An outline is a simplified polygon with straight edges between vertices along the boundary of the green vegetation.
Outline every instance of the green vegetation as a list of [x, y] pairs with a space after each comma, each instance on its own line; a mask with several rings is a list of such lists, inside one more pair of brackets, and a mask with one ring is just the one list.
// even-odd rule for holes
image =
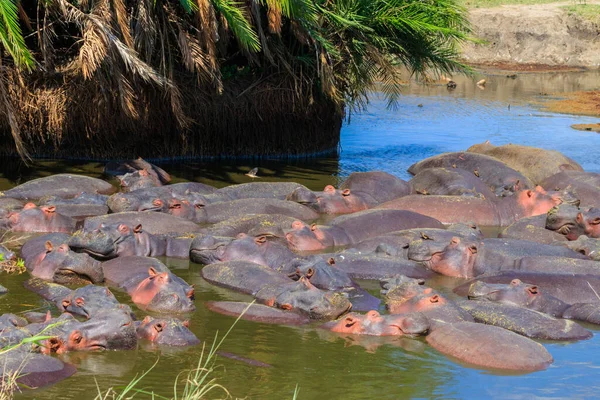
[[463, 6], [467, 8], [485, 8], [498, 7], [504, 5], [525, 5], [542, 4], [546, 4], [560, 2], [564, 2], [564, 0], [459, 0], [459, 3]]
[[[406, 67], [411, 74], [457, 72], [466, 68], [457, 60], [458, 46], [470, 32], [464, 9], [451, 0], [100, 0], [35, 0], [30, 2], [3, 0], [0, 4], [0, 44], [4, 50], [0, 72], [0, 132], [10, 133], [15, 146], [4, 146], [26, 157], [28, 150], [58, 155], [120, 156], [114, 152], [131, 143], [147, 147], [127, 149], [136, 155], [158, 150], [164, 156], [236, 153], [265, 147], [261, 153], [272, 153], [283, 146], [293, 149], [295, 136], [305, 134], [304, 142], [316, 141], [330, 130], [339, 136], [339, 125], [346, 106], [359, 107], [366, 103], [368, 91], [375, 81], [383, 81], [383, 91], [392, 105], [400, 93], [398, 66]], [[116, 149], [111, 139], [133, 133], [132, 137]], [[337, 142], [329, 139], [312, 145], [315, 151]], [[241, 133], [253, 135], [245, 143], [230, 143], [240, 139]]]
[[569, 15], [578, 15], [593, 22], [594, 23], [600, 25], [600, 5], [594, 4], [578, 4], [574, 5], [561, 7], [566, 10]]

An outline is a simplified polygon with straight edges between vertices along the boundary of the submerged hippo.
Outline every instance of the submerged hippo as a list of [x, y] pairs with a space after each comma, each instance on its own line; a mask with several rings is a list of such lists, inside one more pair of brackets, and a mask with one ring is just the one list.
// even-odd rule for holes
[[427, 168], [416, 174], [409, 182], [412, 189], [412, 194], [433, 195], [470, 196], [485, 199], [492, 199], [496, 196], [486, 184], [473, 173], [462, 169], [454, 168]]
[[600, 207], [600, 195], [599, 174], [595, 173], [566, 170], [546, 178], [540, 183], [544, 187], [553, 190], [561, 190], [569, 188], [575, 192], [580, 201], [582, 207]]
[[500, 232], [499, 237], [504, 238], [524, 240], [532, 241], [545, 244], [552, 244], [556, 242], [566, 242], [567, 238], [559, 233], [548, 229], [546, 229], [546, 223], [547, 215], [542, 214], [536, 216], [523, 218], [518, 220]]
[[292, 310], [279, 309], [260, 304], [224, 301], [217, 301], [213, 302], [207, 302], [206, 307], [210, 310], [222, 314], [240, 318], [246, 320], [262, 323], [288, 325], [303, 325], [309, 323], [310, 319], [304, 315], [297, 313]]
[[31, 274], [35, 277], [53, 282], [66, 284], [81, 283], [102, 283], [104, 280], [104, 275], [99, 261], [95, 260], [86, 254], [79, 254], [71, 251], [68, 245], [64, 243], [57, 246], [53, 245], [51, 241], [45, 241], [45, 249], [36, 256], [29, 258], [25, 265], [30, 270]]
[[181, 234], [186, 233], [197, 232], [199, 229], [198, 225], [190, 221], [163, 213], [147, 212], [124, 212], [89, 218], [85, 220], [83, 228], [86, 231], [92, 231], [99, 228], [102, 224], [106, 225], [123, 224], [133, 227], [142, 225], [145, 231], [151, 234], [159, 234], [176, 233]]
[[62, 232], [69, 233], [75, 230], [76, 220], [56, 212], [56, 207], [51, 205], [38, 207], [32, 203], [26, 203], [22, 210], [9, 213], [6, 217], [4, 221], [0, 221], [0, 229], [3, 224], [5, 229], [9, 229], [15, 232]]
[[148, 340], [158, 345], [181, 346], [187, 346], [199, 344], [200, 340], [189, 330], [189, 322], [173, 318], [154, 318], [150, 316], [146, 316], [136, 329], [138, 338]]
[[338, 321], [331, 321], [320, 327], [335, 332], [362, 335], [385, 336], [396, 336], [409, 335], [413, 336], [426, 334], [429, 329], [429, 323], [427, 318], [421, 313], [413, 313], [401, 315], [382, 315], [373, 309], [364, 315], [353, 313], [348, 314]]
[[32, 180], [10, 189], [3, 192], [4, 196], [16, 199], [35, 201], [40, 199], [45, 196], [54, 195], [64, 198], [74, 197], [78, 195], [82, 192], [102, 194], [111, 194], [115, 192], [116, 188], [110, 184], [102, 180], [82, 175], [66, 174], [58, 174]]

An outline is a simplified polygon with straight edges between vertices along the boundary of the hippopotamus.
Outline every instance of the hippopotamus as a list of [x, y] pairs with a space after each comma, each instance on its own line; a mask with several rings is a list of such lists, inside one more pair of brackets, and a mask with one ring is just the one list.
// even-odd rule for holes
[[567, 170], [548, 177], [541, 182], [541, 185], [545, 188], [553, 190], [561, 190], [569, 188], [575, 192], [580, 201], [581, 206], [586, 207], [600, 207], [600, 187], [599, 174], [586, 172], [572, 171]]
[[117, 177], [119, 180], [122, 193], [123, 192], [130, 192], [142, 189], [153, 187], [159, 187], [163, 185], [160, 179], [156, 176], [150, 173], [145, 169], [135, 171], [126, 173]]
[[405, 275], [399, 274], [392, 277], [379, 280], [381, 288], [380, 293], [384, 296], [397, 287], [406, 285], [411, 286], [413, 285], [418, 286], [424, 286], [425, 282], [424, 279], [409, 277]]
[[494, 238], [476, 242], [454, 237], [442, 251], [437, 241], [422, 241], [418, 243], [411, 243], [408, 253], [408, 259], [420, 262], [430, 269], [443, 275], [465, 278], [471, 278], [486, 273], [490, 273], [503, 270], [513, 270], [526, 267], [519, 264], [524, 257], [539, 256], [550, 256], [583, 259], [588, 257], [563, 247], [548, 245], [521, 240]]
[[28, 346], [22, 345], [10, 351], [3, 352], [0, 356], [0, 364], [3, 366], [1, 379], [17, 376], [16, 382], [29, 388], [35, 389], [57, 383], [75, 374], [76, 368], [70, 364], [66, 364], [56, 358], [41, 354], [31, 353]]
[[22, 327], [27, 325], [27, 320], [14, 314], [10, 313], [5, 313], [0, 316], [0, 332], [7, 328]]
[[298, 188], [289, 194], [285, 200], [293, 201], [307, 206], [313, 209], [320, 214], [346, 214], [353, 213], [371, 208], [378, 203], [367, 194], [356, 194], [349, 189], [337, 190], [332, 185], [328, 185], [320, 192], [314, 192], [304, 188]]
[[286, 325], [303, 325], [309, 323], [310, 319], [303, 315], [289, 310], [279, 309], [260, 304], [225, 301], [210, 301], [205, 303], [206, 307], [211, 311], [255, 322], [264, 323]]
[[422, 314], [417, 312], [415, 313], [391, 315], [382, 315], [374, 309], [363, 315], [352, 312], [346, 315], [338, 321], [330, 321], [320, 327], [334, 332], [361, 335], [386, 336], [396, 336], [409, 335], [414, 336], [426, 334], [430, 328], [428, 319]]
[[104, 169], [104, 173], [108, 175], [118, 176], [137, 171], [144, 170], [149, 174], [153, 176], [163, 184], [166, 184], [172, 180], [169, 174], [161, 168], [144, 160], [143, 158], [139, 157], [137, 159], [118, 162], [110, 162], [105, 165]]
[[476, 197], [430, 195], [431, 196], [410, 195], [381, 204], [375, 209], [383, 209], [406, 210], [429, 216], [447, 224], [472, 222], [484, 226], [507, 226], [521, 218], [544, 214], [556, 205], [562, 203], [561, 194], [557, 193], [548, 193], [540, 187], [536, 187], [535, 190], [521, 190], [508, 197], [502, 197], [495, 200], [475, 198]]
[[100, 311], [121, 306], [125, 309], [129, 306], [120, 304], [111, 291], [107, 287], [92, 285], [88, 285], [74, 290], [67, 295], [55, 300], [56, 305], [58, 309], [68, 313], [89, 319], [96, 316]]
[[542, 214], [536, 216], [524, 218], [518, 220], [500, 232], [499, 237], [503, 238], [525, 240], [546, 244], [554, 244], [557, 242], [567, 242], [567, 238], [559, 233], [545, 228], [547, 215]]
[[472, 172], [457, 168], [427, 168], [416, 174], [409, 182], [412, 189], [411, 194], [434, 195], [469, 196], [485, 199], [492, 199], [496, 196], [487, 185]]
[[516, 279], [534, 286], [534, 291], [543, 288], [544, 293], [555, 297], [561, 301], [568, 304], [583, 303], [589, 303], [600, 304], [600, 298], [597, 293], [600, 293], [600, 277], [592, 275], [578, 275], [554, 273], [553, 274], [536, 272], [520, 271], [502, 271], [494, 275], [479, 277], [455, 288], [454, 292], [461, 296], [466, 296], [471, 285], [475, 282], [479, 281], [489, 284], [507, 284]]
[[75, 197], [65, 199], [55, 195], [44, 196], [39, 202], [40, 205], [44, 205], [55, 206], [58, 213], [75, 219], [80, 220], [93, 216], [103, 215], [108, 213], [109, 209], [107, 205], [108, 196], [99, 194], [87, 193], [83, 192]]
[[577, 240], [571, 241], [565, 241], [560, 243], [563, 245], [574, 251], [578, 252], [585, 255], [591, 259], [595, 261], [600, 261], [600, 240], [597, 238], [590, 238], [582, 234]]
[[53, 282], [66, 284], [83, 283], [100, 283], [104, 281], [104, 275], [99, 261], [95, 260], [86, 254], [81, 254], [71, 251], [68, 245], [64, 243], [57, 246], [53, 245], [51, 241], [46, 241], [45, 246], [45, 250], [36, 257], [29, 258], [30, 262], [26, 262], [26, 266], [34, 277]]
[[374, 254], [359, 254], [351, 251], [318, 255], [330, 263], [335, 263], [335, 267], [348, 275], [351, 279], [356, 279], [379, 280], [389, 278], [400, 274], [419, 279], [430, 278], [436, 274], [416, 262], [402, 259], [398, 257], [389, 257], [384, 254], [372, 253]]
[[347, 297], [340, 293], [325, 291], [315, 288], [308, 279], [302, 278], [296, 282], [282, 274], [273, 270], [268, 267], [249, 262], [239, 261], [232, 261], [223, 263], [210, 264], [202, 269], [202, 277], [210, 283], [256, 297], [259, 302], [273, 307], [290, 310], [294, 309], [307, 315], [312, 319], [334, 319], [348, 311], [352, 306]]
[[99, 228], [102, 224], [106, 225], [123, 224], [134, 227], [142, 224], [145, 231], [151, 234], [159, 234], [176, 233], [180, 234], [197, 232], [199, 229], [198, 225], [190, 221], [163, 213], [143, 212], [124, 212], [122, 213], [110, 214], [103, 216], [94, 217], [86, 219], [83, 226], [84, 231], [92, 231]]
[[510, 144], [499, 146], [494, 146], [488, 141], [480, 144], [476, 144], [467, 149], [467, 152], [482, 154], [496, 158], [512, 168], [526, 176], [535, 184], [540, 184], [545, 178], [565, 170], [580, 171], [584, 169], [575, 161], [557, 151], [549, 150], [533, 147], [520, 145]]
[[434, 328], [426, 338], [427, 343], [440, 352], [453, 357], [459, 360], [479, 367], [522, 372], [536, 371], [545, 369], [553, 363], [553, 359], [544, 346], [530, 339], [505, 329], [493, 326], [471, 322], [458, 322], [450, 324], [440, 324]]
[[[192, 200], [198, 198], [205, 201], [205, 196], [213, 195], [217, 189], [209, 185], [196, 182], [187, 182], [183, 183], [173, 184], [167, 186], [139, 189], [132, 192], [114, 194], [108, 198], [107, 204], [113, 213], [131, 211], [157, 211], [166, 212], [166, 205], [169, 199], [176, 197], [182, 200]], [[229, 200], [227, 197], [220, 199], [215, 199], [215, 201], [222, 201]]]
[[338, 188], [343, 191], [347, 189], [351, 190], [354, 194], [363, 196], [367, 195], [378, 204], [400, 197], [410, 194], [411, 189], [409, 183], [388, 173], [380, 171], [371, 171], [369, 172], [355, 172], [349, 175], [343, 183]]
[[549, 340], [572, 341], [589, 339], [593, 336], [591, 332], [585, 329], [580, 325], [572, 321], [552, 317], [546, 314], [523, 307], [513, 305], [497, 303], [474, 301], [464, 301], [459, 303], [459, 306], [471, 314], [476, 322], [500, 327], [519, 334], [529, 338]]
[[236, 238], [205, 236], [201, 236], [194, 239], [191, 245], [189, 253], [190, 259], [194, 262], [202, 264], [209, 264], [218, 262], [233, 261], [237, 260], [246, 261], [268, 266], [273, 269], [286, 273], [291, 273], [294, 266], [290, 265], [291, 261], [297, 258], [297, 255], [289, 250], [288, 247], [275, 241], [268, 240], [266, 236], [261, 236], [253, 237], [240, 232]]
[[167, 267], [159, 261], [151, 257], [123, 256], [101, 263], [107, 283], [125, 291], [130, 295], [133, 302], [139, 307], [149, 311], [172, 313], [187, 313], [195, 311], [194, 298], [194, 288], [188, 284], [182, 279], [171, 273]]
[[287, 195], [297, 189], [300, 188], [308, 190], [305, 186], [294, 182], [249, 182], [251, 183], [246, 183], [227, 186], [219, 189], [215, 193], [215, 195], [222, 196], [228, 200], [251, 199], [249, 198], [260, 199], [272, 199], [285, 200]]
[[51, 176], [35, 179], [27, 182], [8, 190], [2, 192], [4, 196], [16, 199], [34, 201], [38, 200], [45, 196], [52, 194], [65, 198], [74, 197], [78, 195], [82, 192], [102, 194], [113, 194], [117, 189], [112, 185], [99, 179], [81, 175], [67, 174], [57, 174]]
[[385, 299], [387, 309], [392, 314], [403, 314], [415, 312], [419, 312], [425, 315], [429, 319], [432, 330], [440, 324], [468, 321], [473, 321], [473, 317], [452, 301], [440, 293], [436, 292], [429, 288], [418, 285], [404, 285], [388, 292]]
[[129, 310], [117, 307], [101, 310], [92, 318], [84, 322], [77, 322], [56, 327], [59, 333], [52, 338], [46, 340], [42, 348], [42, 352], [47, 354], [52, 353], [61, 354], [72, 351], [92, 351], [103, 350], [132, 349], [137, 346], [137, 339], [135, 325], [131, 317]]
[[581, 226], [579, 222], [583, 220], [583, 214], [581, 209], [576, 206], [568, 204], [561, 204], [554, 207], [546, 213], [545, 228], [551, 231], [554, 231], [564, 236], [568, 240], [576, 240], [581, 235], [585, 234], [583, 226]]
[[132, 228], [125, 223], [107, 225], [101, 224], [98, 229], [91, 231], [80, 230], [74, 233], [68, 243], [71, 249], [77, 252], [85, 252], [98, 259], [103, 260], [114, 258], [120, 256], [134, 255], [141, 256], [163, 256], [179, 258], [188, 258], [190, 246], [193, 240], [191, 237], [183, 238], [161, 235], [154, 235], [145, 231], [141, 224]]
[[187, 346], [199, 344], [200, 340], [189, 330], [189, 321], [184, 321], [174, 318], [154, 318], [150, 316], [146, 316], [136, 329], [138, 338], [148, 340], [158, 345], [181, 346]]
[[414, 228], [440, 228], [444, 226], [437, 220], [423, 215], [408, 211], [388, 210], [366, 210], [356, 213], [338, 217], [331, 221], [329, 226], [315, 225], [308, 225], [301, 221], [295, 221], [286, 235], [289, 247], [295, 251], [315, 251], [333, 247], [359, 243], [367, 239], [391, 232]]
[[513, 279], [510, 283], [506, 284], [499, 283], [493, 284], [480, 281], [476, 281], [471, 284], [468, 289], [468, 298], [480, 301], [488, 301], [523, 307], [558, 318], [574, 319], [596, 324], [600, 324], [600, 304], [596, 303], [580, 303], [570, 304], [565, 302], [560, 299], [549, 294], [542, 288], [536, 285], [524, 283], [518, 279]]
[[6, 217], [4, 221], [0, 221], [0, 229], [3, 224], [5, 229], [9, 229], [15, 232], [61, 232], [70, 233], [75, 230], [76, 220], [56, 212], [56, 206], [42, 206], [38, 207], [32, 203], [26, 203], [22, 210], [9, 213]]
[[25, 203], [23, 201], [7, 197], [0, 196], [0, 219], [5, 218], [7, 214], [13, 211], [18, 211], [22, 209]]
[[461, 169], [471, 173], [482, 180], [496, 195], [501, 196], [509, 195], [518, 190], [535, 188], [532, 182], [523, 174], [510, 167], [503, 162], [495, 158], [488, 156], [474, 153], [458, 152], [445, 153], [425, 159], [414, 164], [408, 168], [408, 172], [414, 175], [426, 169], [433, 168]]
[[255, 215], [250, 215], [240, 216], [228, 219], [205, 228], [200, 229], [200, 232], [207, 235], [227, 237], [236, 237], [239, 233], [244, 233], [254, 237], [261, 236], [280, 238], [285, 238], [285, 232], [283, 231], [288, 229], [296, 219], [288, 216], [276, 214], [259, 214]]

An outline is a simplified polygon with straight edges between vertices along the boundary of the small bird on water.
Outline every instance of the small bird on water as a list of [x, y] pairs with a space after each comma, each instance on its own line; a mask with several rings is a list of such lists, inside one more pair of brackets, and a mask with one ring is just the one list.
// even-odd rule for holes
[[254, 168], [244, 175], [251, 177], [252, 178], [261, 178], [257, 175], [258, 171], [258, 168]]

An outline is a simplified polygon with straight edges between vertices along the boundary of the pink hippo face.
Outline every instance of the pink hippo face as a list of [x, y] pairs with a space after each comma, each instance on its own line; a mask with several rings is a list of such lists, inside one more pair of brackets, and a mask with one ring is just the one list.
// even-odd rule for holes
[[317, 210], [321, 213], [334, 214], [346, 214], [364, 210], [368, 208], [368, 205], [358, 197], [351, 193], [350, 189], [337, 190], [331, 185], [327, 185], [321, 193], [317, 194], [316, 205]]
[[388, 303], [388, 308], [391, 314], [404, 314], [416, 312], [426, 312], [439, 307], [442, 307], [448, 304], [447, 300], [442, 295], [432, 292], [425, 293], [416, 296], [403, 302], [396, 302]]
[[518, 205], [523, 211], [525, 217], [540, 215], [546, 213], [555, 206], [561, 204], [562, 200], [559, 193], [548, 194], [541, 186], [536, 186], [535, 190], [524, 190], [520, 191], [515, 194]]
[[75, 220], [60, 214], [56, 213], [56, 206], [48, 205], [38, 207], [32, 203], [27, 203], [21, 211], [9, 213], [7, 217], [10, 225], [10, 229], [19, 232], [64, 232], [68, 233], [72, 232], [75, 224]]
[[334, 240], [321, 228], [315, 224], [309, 225], [301, 221], [297, 220], [292, 223], [292, 229], [285, 234], [288, 245], [291, 250], [298, 251], [318, 251], [334, 246]]
[[133, 302], [139, 306], [150, 311], [177, 313], [185, 313], [195, 311], [194, 298], [194, 287], [186, 283], [181, 279], [167, 271], [161, 272], [156, 271], [152, 266], [148, 270], [148, 277], [142, 280], [134, 289], [129, 292]]
[[[586, 213], [579, 212], [576, 218], [576, 222], [586, 236], [593, 238], [600, 238], [600, 209], [595, 208], [591, 208]], [[571, 240], [578, 239], [576, 238]]]
[[459, 238], [460, 237], [453, 237], [450, 242], [443, 250], [433, 252], [430, 259], [422, 261], [428, 268], [443, 275], [454, 277], [469, 278], [474, 276], [474, 268], [478, 251], [478, 247], [477, 242]]

